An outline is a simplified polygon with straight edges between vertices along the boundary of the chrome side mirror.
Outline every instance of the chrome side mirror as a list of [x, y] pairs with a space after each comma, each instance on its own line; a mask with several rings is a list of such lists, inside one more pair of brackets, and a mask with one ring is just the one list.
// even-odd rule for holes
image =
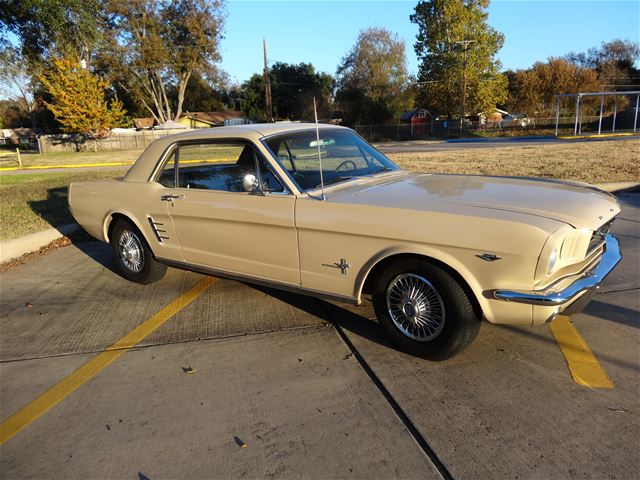
[[252, 174], [248, 174], [244, 176], [242, 183], [244, 191], [250, 193], [261, 193], [258, 181], [255, 175]]

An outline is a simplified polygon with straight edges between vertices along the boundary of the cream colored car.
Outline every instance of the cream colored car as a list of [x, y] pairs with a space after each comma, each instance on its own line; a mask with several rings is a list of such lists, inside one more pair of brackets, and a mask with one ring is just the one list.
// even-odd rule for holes
[[112, 245], [118, 267], [125, 278], [144, 284], [160, 280], [169, 266], [360, 304], [364, 295], [370, 293], [378, 319], [393, 340], [406, 351], [434, 360], [451, 357], [469, 345], [477, 334], [482, 317], [493, 323], [543, 324], [562, 312], [569, 314], [580, 310], [621, 257], [618, 242], [608, 231], [620, 208], [614, 197], [590, 185], [522, 178], [421, 174], [405, 172], [348, 128], [324, 125], [302, 124], [268, 124], [200, 130], [165, 137], [151, 144], [122, 179], [70, 185], [69, 202], [73, 216], [93, 236]]

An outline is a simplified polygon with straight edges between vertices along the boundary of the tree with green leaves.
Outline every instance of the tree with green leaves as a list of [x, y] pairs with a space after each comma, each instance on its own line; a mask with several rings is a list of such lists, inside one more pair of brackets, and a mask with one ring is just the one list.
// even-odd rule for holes
[[411, 107], [413, 102], [412, 92], [409, 86], [410, 79], [407, 72], [404, 42], [391, 32], [383, 28], [373, 27], [360, 31], [355, 44], [342, 60], [337, 70], [337, 84], [336, 101], [343, 112], [345, 122], [352, 125], [359, 124], [385, 123], [398, 120], [403, 111]]
[[51, 96], [53, 101], [44, 103], [53, 113], [65, 132], [82, 134], [86, 138], [95, 140], [106, 137], [112, 128], [129, 126], [131, 122], [126, 115], [121, 102], [116, 98], [110, 101], [107, 99], [108, 83], [81, 66], [80, 62], [69, 57], [53, 58], [46, 74], [41, 75], [39, 79]]
[[504, 44], [504, 36], [487, 24], [489, 0], [425, 0], [419, 2], [410, 18], [411, 22], [417, 24], [419, 30], [414, 48], [420, 62], [418, 78], [418, 102], [437, 115], [444, 115], [450, 118], [491, 112], [507, 99], [507, 78], [500, 72], [501, 64], [495, 57]]
[[100, 0], [0, 0], [0, 31], [7, 44], [6, 35], [9, 31], [19, 39], [21, 54], [31, 67], [39, 65], [47, 56], [65, 54], [73, 51], [89, 64], [90, 56], [100, 38], [98, 23], [100, 12]]
[[[104, 71], [134, 98], [160, 123], [170, 120], [177, 120], [182, 112], [186, 88], [193, 74], [198, 73], [199, 77], [215, 83], [218, 73], [216, 65], [220, 58], [219, 48], [225, 16], [223, 0], [177, 0], [169, 2], [160, 0], [105, 0], [105, 19], [103, 27], [105, 45], [99, 53], [98, 68]], [[170, 95], [171, 91], [175, 91], [175, 100]]]
[[[320, 118], [327, 118], [331, 112], [332, 104], [332, 96], [334, 81], [331, 75], [316, 71], [313, 65], [309, 63], [291, 64], [276, 62], [269, 71], [269, 78], [271, 86], [273, 108], [275, 117], [293, 120], [313, 120], [313, 98], [316, 98], [318, 114]], [[244, 116], [257, 120], [266, 120], [264, 94], [264, 80], [263, 75], [255, 74], [242, 85], [242, 111]]]

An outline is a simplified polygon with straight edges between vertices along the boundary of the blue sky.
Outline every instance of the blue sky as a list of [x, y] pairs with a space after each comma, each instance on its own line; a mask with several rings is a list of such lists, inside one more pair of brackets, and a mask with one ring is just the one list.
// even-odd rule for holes
[[[222, 68], [228, 72], [232, 81], [241, 82], [262, 69], [262, 37], [266, 35], [269, 63], [280, 61], [288, 63], [311, 62], [317, 69], [334, 74], [338, 63], [354, 43], [360, 29], [372, 26], [381, 26], [395, 32], [405, 41], [409, 70], [415, 74], [418, 64], [413, 49], [417, 27], [408, 20], [417, 2], [400, 0], [318, 1], [295, 0], [281, 1], [229, 0], [227, 6], [228, 15], [225, 38], [222, 45]], [[570, 51], [584, 51], [605, 41], [620, 38], [638, 41], [640, 37], [640, 0], [622, 1], [559, 1], [493, 0], [489, 9], [489, 24], [505, 35], [505, 45], [498, 55], [505, 68], [525, 68], [540, 60], [545, 60], [550, 56], [560, 56]]]

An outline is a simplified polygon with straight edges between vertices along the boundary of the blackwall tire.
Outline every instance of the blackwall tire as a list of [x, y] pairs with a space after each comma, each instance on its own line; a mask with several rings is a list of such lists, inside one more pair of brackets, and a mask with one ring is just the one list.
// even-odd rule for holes
[[387, 266], [380, 272], [374, 282], [372, 295], [375, 312], [380, 323], [391, 338], [403, 351], [426, 359], [438, 361], [450, 358], [460, 353], [472, 343], [479, 331], [481, 316], [475, 311], [471, 300], [465, 291], [452, 275], [435, 265], [421, 259], [402, 259]]
[[138, 229], [130, 222], [119, 218], [112, 229], [110, 242], [113, 250], [117, 267], [122, 276], [131, 281], [142, 284], [147, 284], [155, 282], [163, 278], [167, 269], [166, 265], [157, 262], [144, 237]]

